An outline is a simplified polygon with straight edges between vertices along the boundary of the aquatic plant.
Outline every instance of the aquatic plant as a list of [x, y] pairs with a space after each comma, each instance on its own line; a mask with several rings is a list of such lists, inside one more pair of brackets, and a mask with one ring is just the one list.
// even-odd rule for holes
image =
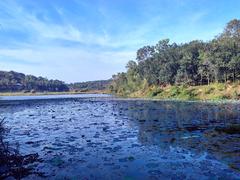
[[17, 179], [20, 179], [27, 176], [31, 174], [36, 174], [42, 176], [43, 176], [43, 174], [38, 172], [34, 172], [32, 167], [29, 167], [29, 165], [37, 161], [39, 161], [38, 156], [38, 154], [21, 155], [18, 150], [20, 148], [17, 144], [15, 148], [10, 148], [9, 143], [4, 141], [5, 134], [9, 131], [8, 130], [5, 126], [5, 122], [3, 118], [1, 121], [0, 119], [0, 179], [8, 178], [9, 177], [13, 177]]

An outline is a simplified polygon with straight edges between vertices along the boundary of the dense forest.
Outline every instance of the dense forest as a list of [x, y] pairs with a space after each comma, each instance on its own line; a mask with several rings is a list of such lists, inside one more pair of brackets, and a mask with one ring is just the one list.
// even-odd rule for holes
[[106, 90], [111, 82], [111, 80], [104, 80], [92, 81], [82, 82], [67, 84], [62, 81], [56, 80], [49, 80], [46, 78], [40, 77], [36, 77], [32, 75], [25, 75], [25, 74], [12, 71], [8, 72], [4, 71], [0, 71], [0, 92], [53, 92], [60, 92], [73, 91], [78, 92], [99, 91]]
[[36, 77], [32, 75], [26, 75], [22, 73], [18, 73], [13, 71], [8, 72], [4, 71], [0, 71], [0, 92], [17, 92], [21, 91], [28, 92], [33, 92], [37, 91], [39, 92], [48, 91], [55, 92], [68, 91], [69, 89], [67, 85], [63, 82], [58, 80], [49, 80], [45, 78], [41, 77]]
[[111, 80], [99, 80], [97, 81], [89, 81], [85, 82], [73, 83], [68, 85], [71, 91], [80, 91], [84, 92], [86, 91], [105, 90], [107, 89], [111, 82]]
[[205, 42], [197, 40], [182, 44], [171, 43], [169, 39], [160, 40], [155, 46], [145, 46], [139, 49], [136, 54], [136, 60], [129, 61], [127, 65], [127, 73], [123, 72], [113, 76], [113, 81], [110, 87], [111, 92], [123, 95], [127, 95], [133, 92], [140, 91], [151, 86], [163, 87], [170, 86], [189, 86], [208, 85], [212, 83], [225, 83], [238, 82], [240, 79], [240, 20], [235, 19], [227, 23], [227, 24], [222, 33], [217, 36], [211, 41]]

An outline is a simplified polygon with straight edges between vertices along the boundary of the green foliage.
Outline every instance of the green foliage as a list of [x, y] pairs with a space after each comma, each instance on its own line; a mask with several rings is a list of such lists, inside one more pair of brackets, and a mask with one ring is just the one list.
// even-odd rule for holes
[[180, 87], [176, 86], [172, 86], [170, 89], [170, 96], [175, 97], [179, 95], [180, 93]]
[[41, 91], [39, 92], [48, 91], [55, 92], [68, 91], [69, 89], [67, 85], [63, 82], [58, 80], [49, 80], [45, 78], [41, 77], [37, 77], [30, 75], [26, 75], [24, 74], [11, 71], [10, 72], [0, 71], [0, 92], [20, 92], [18, 91], [30, 92]]
[[[113, 79], [110, 90], [115, 93], [127, 96], [139, 91], [146, 92], [147, 96], [152, 97], [168, 97], [188, 99], [194, 98], [198, 93], [186, 87], [192, 86], [209, 85], [214, 83], [223, 87], [213, 87], [206, 89], [205, 93], [209, 95], [217, 90], [218, 91], [224, 91], [225, 89], [221, 83], [235, 82], [240, 80], [240, 20], [235, 19], [229, 22], [223, 32], [213, 40], [208, 42], [198, 41], [194, 41], [183, 44], [170, 43], [169, 39], [160, 40], [155, 46], [145, 46], [137, 51], [137, 56], [136, 61], [129, 61], [126, 73], [120, 73], [114, 76]], [[150, 87], [165, 87], [171, 85], [172, 87], [168, 93], [158, 89], [146, 88], [146, 81], [149, 88]], [[214, 98], [224, 99], [228, 97], [220, 93], [219, 96], [214, 96]]]
[[93, 90], [104, 90], [108, 88], [110, 88], [111, 80], [100, 80], [98, 81], [90, 81], [86, 82], [74, 83], [68, 85], [71, 91], [78, 91], [85, 92]]
[[162, 89], [158, 87], [154, 87], [153, 89], [148, 92], [147, 96], [150, 97], [156, 97], [157, 96], [163, 92], [163, 89]]
[[205, 91], [206, 94], [211, 94], [214, 90], [216, 88], [212, 87], [207, 87]]
[[169, 95], [171, 98], [180, 99], [186, 99], [184, 100], [194, 99], [196, 95], [197, 94], [195, 94], [193, 89], [189, 89], [185, 86], [173, 86], [170, 88]]

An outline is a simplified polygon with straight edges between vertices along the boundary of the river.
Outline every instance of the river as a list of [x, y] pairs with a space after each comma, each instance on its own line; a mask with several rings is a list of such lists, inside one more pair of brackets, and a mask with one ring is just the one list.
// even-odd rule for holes
[[[90, 95], [33, 96], [13, 97], [2, 97], [0, 103], [0, 117], [4, 119], [6, 128], [9, 129], [4, 139], [12, 148], [17, 147], [20, 155], [37, 154], [40, 160], [30, 165], [34, 172], [24, 176], [25, 179], [39, 179], [43, 178], [52, 179], [176, 179], [240, 179], [240, 134], [239, 130], [240, 122], [240, 103], [216, 103], [169, 101], [155, 101], [117, 98], [107, 95]], [[5, 171], [0, 168], [0, 173]]]

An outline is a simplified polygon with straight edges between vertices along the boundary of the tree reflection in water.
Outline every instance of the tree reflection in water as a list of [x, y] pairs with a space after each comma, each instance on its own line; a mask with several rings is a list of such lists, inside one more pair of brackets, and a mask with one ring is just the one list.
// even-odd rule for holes
[[169, 150], [171, 148], [183, 148], [196, 153], [202, 153], [206, 152], [212, 155], [219, 160], [225, 162], [232, 168], [240, 171], [240, 104], [224, 104], [184, 102], [180, 102], [168, 101], [164, 102], [156, 101], [127, 101], [122, 103], [117, 104], [118, 111], [122, 114], [120, 117], [124, 115], [128, 117], [135, 126], [136, 124], [139, 128], [138, 140], [144, 145], [156, 145], [165, 150]]

